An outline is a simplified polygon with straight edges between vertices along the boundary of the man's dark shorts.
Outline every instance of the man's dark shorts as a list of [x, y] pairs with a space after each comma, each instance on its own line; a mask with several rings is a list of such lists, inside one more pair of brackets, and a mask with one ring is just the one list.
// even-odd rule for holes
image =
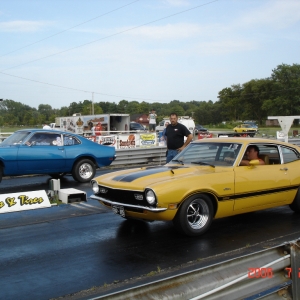
[[149, 124], [149, 130], [151, 131], [155, 131], [156, 125], [157, 124]]

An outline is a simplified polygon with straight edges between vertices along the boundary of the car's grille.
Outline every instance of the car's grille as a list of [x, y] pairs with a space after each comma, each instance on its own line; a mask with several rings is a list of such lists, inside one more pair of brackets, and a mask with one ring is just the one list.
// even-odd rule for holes
[[[148, 202], [147, 202], [145, 198], [145, 194], [142, 192], [129, 191], [125, 190], [113, 189], [105, 187], [100, 186], [100, 191], [102, 190], [102, 192], [100, 192], [97, 195], [105, 199], [115, 202], [119, 203], [135, 205], [146, 206], [150, 206]], [[143, 199], [138, 201], [135, 197], [135, 193], [137, 195], [142, 195]]]

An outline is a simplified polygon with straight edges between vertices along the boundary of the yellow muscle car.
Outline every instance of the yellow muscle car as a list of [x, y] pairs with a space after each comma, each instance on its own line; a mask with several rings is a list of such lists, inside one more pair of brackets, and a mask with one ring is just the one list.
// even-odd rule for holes
[[[213, 219], [220, 218], [285, 205], [289, 205], [293, 211], [300, 212], [300, 147], [287, 143], [272, 140], [253, 138], [212, 138], [194, 141], [180, 153], [169, 163], [163, 166], [145, 167], [119, 171], [103, 175], [93, 179], [91, 182], [94, 195], [90, 196], [118, 214], [127, 219], [156, 220], [172, 221], [177, 229], [184, 234], [192, 236], [200, 235], [207, 231]], [[249, 166], [240, 166], [242, 159], [244, 163], [247, 147], [251, 145], [257, 145], [259, 152], [258, 159], [249, 160]]]
[[239, 133], [250, 133], [249, 136], [253, 136], [258, 132], [258, 128], [253, 126], [249, 124], [242, 124], [240, 125], [239, 125], [234, 128], [233, 127], [234, 132]]

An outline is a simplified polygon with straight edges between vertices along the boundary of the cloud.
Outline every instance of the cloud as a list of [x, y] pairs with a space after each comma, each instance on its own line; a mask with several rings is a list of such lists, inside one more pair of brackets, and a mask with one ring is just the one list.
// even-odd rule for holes
[[187, 6], [189, 5], [189, 1], [185, 0], [164, 0], [164, 2], [172, 6]]
[[238, 21], [239, 26], [249, 26], [258, 27], [265, 26], [275, 28], [285, 28], [291, 26], [291, 25], [300, 21], [300, 1], [296, 0], [274, 1], [273, 0], [265, 3], [257, 9], [255, 9], [243, 15]]
[[174, 39], [189, 38], [199, 34], [204, 31], [200, 26], [196, 24], [182, 23], [178, 23], [176, 24], [168, 24], [160, 26], [146, 26], [135, 29], [126, 33], [127, 35], [138, 36], [139, 38], [154, 39]]
[[229, 39], [214, 41], [210, 41], [202, 43], [199, 43], [195, 48], [198, 52], [200, 54], [209, 55], [207, 56], [213, 55], [222, 56], [230, 53], [243, 52], [250, 52], [259, 47], [258, 43], [256, 41], [252, 41], [248, 39], [247, 40], [242, 38], [238, 38], [236, 39]]
[[33, 32], [41, 30], [44, 27], [49, 25], [49, 22], [29, 21], [19, 20], [15, 20], [17, 21], [1, 22], [0, 23], [0, 31], [3, 32]]

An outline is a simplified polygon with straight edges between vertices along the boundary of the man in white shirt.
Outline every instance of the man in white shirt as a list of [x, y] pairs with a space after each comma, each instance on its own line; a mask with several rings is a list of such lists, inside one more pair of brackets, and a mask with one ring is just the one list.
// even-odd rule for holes
[[156, 124], [156, 120], [157, 114], [156, 116], [155, 111], [153, 108], [149, 114], [149, 131], [155, 131]]
[[45, 124], [43, 124], [43, 129], [52, 129], [49, 125]]

